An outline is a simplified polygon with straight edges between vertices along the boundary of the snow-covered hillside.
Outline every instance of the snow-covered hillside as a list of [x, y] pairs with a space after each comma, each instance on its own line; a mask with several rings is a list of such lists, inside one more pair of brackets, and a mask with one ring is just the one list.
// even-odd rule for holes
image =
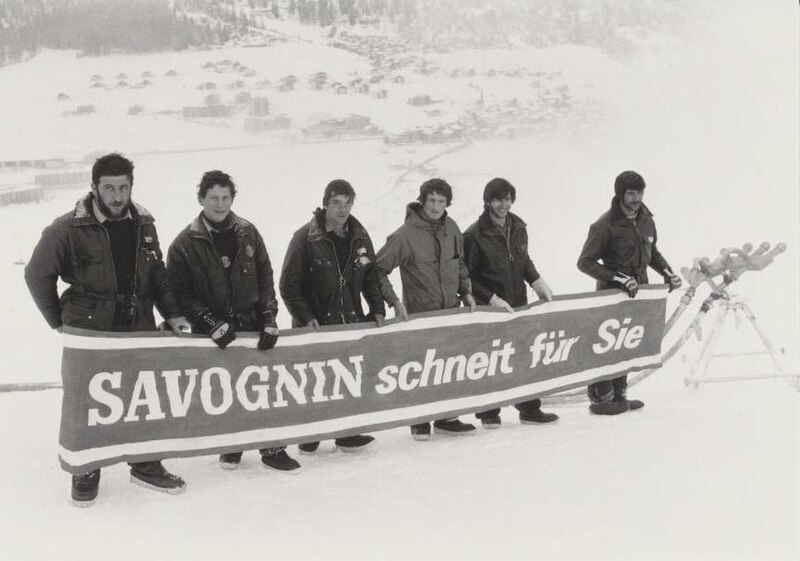
[[[365, 58], [299, 35], [266, 48], [231, 48], [166, 55], [78, 58], [72, 53], [50, 52], [0, 71], [0, 160], [60, 157], [79, 160], [96, 151], [122, 150], [136, 161], [134, 198], [155, 214], [163, 247], [199, 212], [194, 189], [203, 172], [217, 167], [233, 175], [241, 189], [233, 208], [257, 224], [278, 269], [290, 237], [320, 203], [324, 184], [338, 176], [349, 180], [358, 192], [354, 211], [379, 247], [400, 222], [421, 181], [432, 176], [446, 177], [456, 189], [450, 214], [464, 228], [480, 214], [483, 185], [494, 176], [505, 176], [519, 188], [514, 211], [528, 222], [534, 262], [557, 293], [583, 292], [594, 285], [574, 267], [589, 224], [607, 209], [616, 173], [634, 168], [648, 180], [645, 201], [655, 213], [661, 250], [676, 268], [743, 242], [786, 242], [790, 248], [763, 272], [747, 273], [732, 291], [747, 298], [790, 371], [800, 369], [798, 312], [800, 245], [798, 178], [798, 12], [794, 3], [777, 1], [727, 3], [679, 39], [626, 60], [612, 60], [596, 50], [572, 47], [428, 55], [442, 73], [428, 76], [411, 72], [383, 98], [312, 90], [306, 80], [319, 70], [344, 80], [369, 73]], [[521, 427], [512, 408], [505, 410], [503, 429], [464, 439], [414, 443], [401, 428], [378, 434], [378, 445], [362, 455], [333, 454], [329, 442], [296, 479], [264, 472], [251, 452], [239, 472], [222, 472], [211, 457], [167, 462], [190, 483], [185, 496], [165, 497], [130, 485], [123, 465], [105, 469], [98, 504], [80, 512], [68, 505], [68, 478], [56, 461], [60, 391], [0, 394], [0, 433], [9, 452], [0, 460], [0, 550], [4, 559], [134, 559], [220, 559], [273, 557], [307, 559], [476, 559], [481, 557], [571, 559], [797, 559], [800, 555], [800, 434], [799, 395], [782, 380], [683, 387], [688, 365], [677, 359], [631, 392], [648, 402], [643, 412], [607, 419], [590, 417], [583, 405], [550, 407], [562, 417], [555, 426]], [[309, 138], [301, 130], [315, 114], [364, 114], [387, 133], [464, 113], [482, 94], [487, 105], [515, 98], [535, 104], [529, 80], [482, 72], [502, 69], [556, 72], [586, 119], [568, 116], [526, 136], [464, 140], [441, 144], [385, 145], [381, 137]], [[60, 338], [47, 328], [30, 299], [17, 261], [26, 260], [44, 227], [74, 204], [82, 189], [58, 192], [42, 203], [0, 207], [0, 239], [2, 383], [59, 380]], [[245, 82], [262, 84], [273, 109], [292, 118], [293, 131], [254, 135], [237, 126], [188, 120], [173, 112], [202, 102], [201, 82], [215, 80], [222, 98], [235, 95], [226, 85], [239, 78], [202, 65], [228, 59], [257, 72]], [[716, 373], [759, 373], [770, 368], [766, 357], [714, 363]], [[758, 348], [745, 322], [738, 332], [729, 324], [722, 350]], [[419, 91], [442, 98], [439, 116], [405, 103]], [[119, 72], [139, 80], [148, 71], [153, 84], [139, 89], [115, 85]], [[275, 86], [289, 73], [299, 77], [295, 91], [278, 91]], [[86, 103], [96, 107], [93, 115], [63, 115]], [[456, 68], [476, 68], [475, 77], [451, 76]], [[108, 88], [91, 88], [93, 75], [101, 75]], [[689, 359], [699, 351], [694, 340], [685, 349]], [[283, 309], [278, 324], [288, 328], [289, 317]], [[144, 113], [126, 114], [137, 103]]]

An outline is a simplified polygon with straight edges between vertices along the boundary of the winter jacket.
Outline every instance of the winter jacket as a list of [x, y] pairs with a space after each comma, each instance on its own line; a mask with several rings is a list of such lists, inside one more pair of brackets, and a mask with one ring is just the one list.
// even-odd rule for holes
[[215, 317], [233, 322], [238, 330], [257, 331], [263, 329], [264, 313], [268, 311], [277, 316], [278, 306], [274, 288], [273, 269], [263, 240], [257, 229], [248, 221], [231, 212], [231, 217], [237, 245], [235, 255], [228, 269], [224, 266], [204, 221], [201, 212], [176, 238], [169, 247], [167, 259], [167, 270], [174, 293], [182, 312], [191, 323], [194, 332], [204, 332], [208, 329], [200, 321], [201, 315], [210, 311]]
[[478, 304], [488, 304], [491, 297], [495, 294], [514, 307], [522, 306], [528, 303], [525, 282], [532, 283], [540, 277], [528, 253], [528, 237], [525, 222], [515, 214], [508, 213], [506, 220], [510, 229], [508, 240], [501, 229], [492, 221], [489, 211], [485, 210], [478, 220], [467, 229], [464, 234], [465, 261], [467, 265], [474, 295]]
[[621, 286], [612, 279], [618, 273], [632, 276], [641, 284], [648, 283], [647, 266], [651, 267], [663, 276], [670, 267], [666, 260], [657, 249], [657, 234], [652, 212], [642, 203], [634, 221], [628, 218], [622, 212], [618, 198], [614, 196], [609, 210], [590, 226], [588, 236], [577, 263], [579, 270], [596, 279], [598, 290]]
[[[350, 235], [350, 256], [342, 263], [337, 258], [334, 243], [325, 229], [325, 209], [317, 209], [311, 221], [295, 232], [286, 253], [280, 280], [280, 293], [293, 319], [293, 326], [305, 326], [314, 318], [322, 325], [363, 322], [373, 318], [376, 314], [385, 315], [385, 309], [381, 296], [375, 261], [374, 247], [365, 229], [352, 215], [347, 219], [346, 228]], [[361, 303], [362, 293], [370, 309], [370, 316], [365, 316]]]
[[458, 226], [446, 213], [440, 223], [434, 223], [421, 216], [422, 204], [416, 201], [407, 205], [405, 223], [388, 237], [386, 244], [378, 251], [377, 262], [383, 296], [388, 303], [393, 304], [398, 299], [387, 277], [396, 267], [400, 267], [400, 274], [403, 287], [403, 300], [408, 312], [413, 313], [458, 307], [460, 303], [459, 297], [471, 292], [471, 285], [464, 259], [463, 238]]
[[[130, 331], [155, 330], [153, 310], [154, 303], [163, 317], [170, 319], [181, 315], [170, 288], [152, 215], [143, 207], [135, 203], [130, 206], [136, 232], [134, 294], [118, 294], [117, 281], [108, 233], [93, 212], [94, 195], [90, 193], [78, 201], [74, 210], [58, 218], [44, 230], [25, 271], [26, 282], [35, 302], [51, 327], [56, 328], [63, 324], [87, 329], [107, 331], [111, 330], [117, 305], [128, 307], [131, 311]], [[59, 277], [70, 286], [58, 297], [57, 281]]]

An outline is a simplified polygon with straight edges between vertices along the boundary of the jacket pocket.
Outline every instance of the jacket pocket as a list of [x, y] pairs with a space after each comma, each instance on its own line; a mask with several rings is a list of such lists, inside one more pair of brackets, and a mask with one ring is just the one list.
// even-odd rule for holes
[[96, 298], [88, 296], [72, 293], [62, 301], [62, 320], [64, 324], [76, 327], [93, 328], [95, 320], [94, 316], [97, 310], [98, 302]]
[[329, 294], [335, 292], [338, 287], [338, 271], [334, 263], [324, 257], [319, 257], [311, 259], [310, 271], [310, 275], [312, 283], [312, 290], [317, 291], [322, 294]]

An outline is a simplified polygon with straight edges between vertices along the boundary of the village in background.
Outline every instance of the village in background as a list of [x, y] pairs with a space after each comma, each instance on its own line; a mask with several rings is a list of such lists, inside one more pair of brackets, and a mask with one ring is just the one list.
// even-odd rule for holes
[[[57, 117], [55, 127], [86, 131], [80, 143], [17, 142], [0, 153], [0, 204], [36, 201], [51, 196], [54, 190], [87, 187], [91, 162], [106, 150], [102, 144], [86, 148], [92, 128], [110, 120], [118, 130], [150, 128], [157, 131], [187, 123], [241, 134], [225, 135], [229, 146], [376, 139], [395, 152], [419, 145], [451, 145], [479, 139], [543, 135], [560, 126], [588, 126], [602, 114], [602, 101], [592, 81], [569, 81], [560, 65], [531, 54], [532, 49], [584, 46], [612, 59], [621, 57], [686, 23], [685, 2], [539, 1], [509, 0], [502, 2], [411, 0], [230, 0], [219, 2], [196, 0], [81, 1], [49, 0], [35, 3], [1, 0], [0, 5], [0, 66], [21, 63], [34, 57], [59, 56], [57, 64], [71, 68], [62, 82], [47, 82], [47, 100], [32, 118]], [[397, 158], [395, 165], [400, 171], [420, 164], [413, 157]], [[287, 45], [299, 44], [310, 56], [287, 56]], [[102, 64], [102, 59], [129, 54], [139, 55], [115, 64]], [[172, 64], [165, 67], [154, 53], [173, 51]], [[191, 148], [219, 147], [220, 139], [214, 139]], [[164, 152], [182, 148], [166, 143], [152, 148]]]

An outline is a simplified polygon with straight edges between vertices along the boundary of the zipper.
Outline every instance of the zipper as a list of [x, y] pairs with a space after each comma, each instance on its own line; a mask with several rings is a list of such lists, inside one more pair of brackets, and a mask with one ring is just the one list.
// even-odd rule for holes
[[437, 249], [437, 273], [439, 280], [440, 291], [441, 299], [441, 309], [446, 309], [446, 298], [445, 291], [443, 283], [442, 274], [441, 268], [443, 263], [442, 258], [442, 246], [441, 241], [438, 236], [440, 229], [437, 225], [434, 230], [434, 237], [436, 241]]
[[[339, 295], [340, 305], [339, 312], [342, 324], [346, 323], [343, 311], [344, 309], [343, 292], [345, 281], [341, 267], [337, 256], [335, 243], [331, 239], [322, 238], [332, 245], [334, 260], [336, 263], [338, 275], [338, 281], [337, 283], [339, 287], [338, 291]], [[351, 243], [350, 252], [348, 255], [348, 261], [350, 255], [352, 252], [352, 241]]]
[[[233, 305], [234, 299], [233, 286], [230, 279], [230, 272], [227, 271], [217, 250], [212, 238], [210, 238], [211, 234], [209, 232], [208, 236], [204, 236], [204, 238], [211, 248], [217, 258], [219, 264], [225, 273], [229, 294], [228, 311], [227, 309], [228, 320], [233, 322]], [[237, 246], [237, 251], [230, 265], [232, 270], [240, 251]], [[238, 233], [237, 235], [237, 241], [238, 239]]]
[[[130, 328], [133, 329], [135, 321], [135, 318], [138, 314], [138, 275], [139, 255], [139, 251], [141, 248], [140, 242], [143, 226], [141, 223], [136, 226], [136, 245], [134, 255], [133, 291], [132, 296], [132, 301], [131, 305], [135, 305], [130, 321]], [[108, 235], [107, 230], [106, 233]]]
[[[116, 295], [118, 292], [118, 281], [114, 264], [113, 253], [111, 250], [110, 237], [107, 230], [102, 223], [99, 223], [100, 228], [103, 230], [107, 243], [108, 254], [111, 258], [108, 262], [110, 263], [113, 281], [114, 281], [114, 287], [113, 294], [115, 295], [114, 300], [114, 316], [116, 316]], [[131, 317], [129, 328], [133, 329], [133, 317]], [[136, 265], [134, 268], [134, 276], [136, 273]], [[138, 248], [138, 238], [137, 240], [137, 250]], [[113, 324], [113, 317], [112, 322]]]

